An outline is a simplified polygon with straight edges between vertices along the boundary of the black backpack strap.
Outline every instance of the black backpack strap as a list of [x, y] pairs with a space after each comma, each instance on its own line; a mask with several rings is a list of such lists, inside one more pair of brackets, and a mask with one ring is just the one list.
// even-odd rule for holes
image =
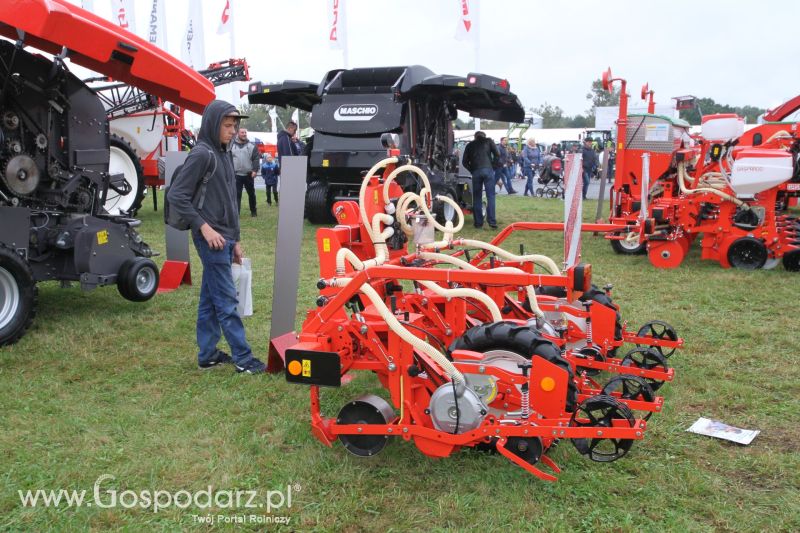
[[211, 177], [216, 171], [217, 164], [215, 155], [211, 149], [208, 149], [209, 156], [211, 160], [208, 164], [206, 173], [203, 178], [200, 186], [199, 197], [197, 207], [198, 210], [202, 209], [204, 202], [208, 183]]

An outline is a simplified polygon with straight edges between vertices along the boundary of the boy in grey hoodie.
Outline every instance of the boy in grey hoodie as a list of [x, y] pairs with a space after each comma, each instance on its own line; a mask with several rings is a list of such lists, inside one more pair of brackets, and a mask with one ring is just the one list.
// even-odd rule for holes
[[[253, 356], [252, 351], [246, 340], [244, 326], [237, 310], [237, 297], [231, 271], [232, 262], [241, 263], [242, 253], [240, 242], [239, 217], [233, 161], [228, 147], [237, 131], [239, 119], [243, 117], [232, 104], [215, 99], [206, 108], [203, 114], [197, 145], [191, 151], [168, 193], [170, 205], [183, 218], [191, 221], [192, 237], [203, 267], [197, 323], [198, 364], [201, 369], [212, 368], [222, 363], [235, 363], [236, 371], [253, 374], [265, 372], [265, 365]], [[203, 178], [211, 170], [202, 208], [197, 209], [192, 200]], [[232, 358], [216, 347], [223, 333], [231, 349]]]

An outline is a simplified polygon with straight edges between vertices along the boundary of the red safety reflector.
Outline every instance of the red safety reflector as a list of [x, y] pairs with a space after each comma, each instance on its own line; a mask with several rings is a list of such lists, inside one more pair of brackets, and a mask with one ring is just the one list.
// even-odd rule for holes
[[471, 84], [476, 84], [477, 82], [477, 80], [476, 76], [470, 76], [468, 79], [468, 83]]

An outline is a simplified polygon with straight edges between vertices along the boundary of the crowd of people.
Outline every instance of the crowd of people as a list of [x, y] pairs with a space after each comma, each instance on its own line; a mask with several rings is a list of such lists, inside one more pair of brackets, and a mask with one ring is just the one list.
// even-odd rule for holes
[[[466, 145], [462, 158], [462, 165], [472, 174], [472, 184], [475, 228], [483, 227], [484, 219], [482, 196], [486, 193], [486, 221], [491, 228], [496, 229], [495, 200], [496, 193], [505, 189], [508, 194], [518, 194], [513, 182], [515, 178], [525, 179], [525, 184], [522, 192], [524, 196], [534, 196], [534, 180], [544, 173], [544, 164], [554, 158], [560, 160], [562, 169], [565, 157], [562, 147], [559, 143], [552, 143], [549, 148], [538, 144], [534, 138], [528, 139], [520, 150], [508, 144], [508, 137], [502, 137], [498, 145], [483, 132], [477, 131], [472, 142]], [[571, 152], [576, 153], [580, 150], [582, 157], [582, 198], [586, 197], [591, 180], [599, 177], [600, 160], [598, 153], [607, 148], [608, 166], [607, 178], [609, 182], [613, 181], [615, 154], [613, 143], [610, 142], [604, 147], [602, 142], [587, 136], [581, 148], [577, 142], [569, 147]]]
[[261, 154], [256, 143], [248, 139], [248, 130], [240, 127], [230, 149], [233, 158], [237, 198], [237, 206], [240, 213], [243, 191], [247, 191], [249, 208], [252, 217], [257, 217], [257, 202], [255, 190], [255, 180], [259, 172], [266, 187], [266, 204], [272, 206], [274, 196], [274, 202], [277, 207], [279, 200], [278, 194], [280, 171], [280, 161], [283, 156], [303, 155], [306, 151], [306, 145], [297, 135], [298, 126], [294, 121], [290, 121], [282, 131], [277, 134], [277, 159], [269, 152]]

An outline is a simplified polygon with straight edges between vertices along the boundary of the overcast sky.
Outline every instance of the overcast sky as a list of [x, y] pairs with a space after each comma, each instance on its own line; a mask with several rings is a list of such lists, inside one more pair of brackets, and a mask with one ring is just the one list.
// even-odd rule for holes
[[[738, 1], [663, 0], [653, 1], [589, 1], [481, 0], [479, 71], [507, 79], [525, 107], [535, 107], [547, 102], [561, 107], [568, 114], [581, 113], [590, 106], [585, 97], [592, 82], [610, 65], [615, 76], [625, 77], [636, 100], [642, 83], [649, 82], [660, 104], [675, 96], [690, 94], [726, 104], [772, 107], [800, 92], [800, 74], [795, 53], [800, 10], [800, 2], [785, 0]], [[459, 0], [346, 0], [347, 33], [350, 67], [421, 64], [438, 73], [462, 75], [475, 70], [476, 58], [471, 44], [455, 40]], [[247, 58], [253, 79], [275, 82], [290, 78], [319, 82], [327, 70], [343, 67], [343, 53], [326, 47], [327, 16], [325, 0], [233, 0], [236, 56]], [[216, 35], [217, 23], [226, 0], [203, 0], [207, 62], [230, 57], [230, 37]], [[167, 0], [169, 52], [177, 56], [187, 17], [188, 0]], [[137, 33], [145, 35], [152, 0], [135, 0]], [[94, 0], [95, 13], [109, 18], [111, 0]], [[221, 97], [231, 98], [230, 88], [217, 91]]]

